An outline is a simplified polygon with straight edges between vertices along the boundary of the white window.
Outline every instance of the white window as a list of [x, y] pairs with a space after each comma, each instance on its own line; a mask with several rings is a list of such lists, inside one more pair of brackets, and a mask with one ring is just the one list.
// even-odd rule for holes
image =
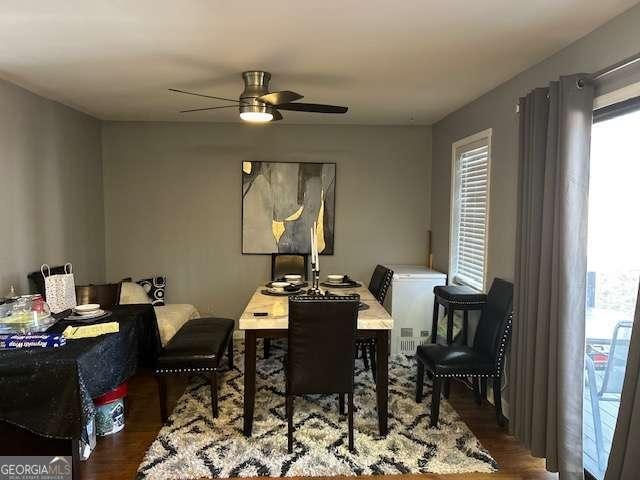
[[488, 232], [490, 163], [491, 149], [491, 128], [454, 143], [452, 149], [452, 185], [450, 255], [450, 280], [455, 284], [463, 284], [483, 292], [485, 285]]

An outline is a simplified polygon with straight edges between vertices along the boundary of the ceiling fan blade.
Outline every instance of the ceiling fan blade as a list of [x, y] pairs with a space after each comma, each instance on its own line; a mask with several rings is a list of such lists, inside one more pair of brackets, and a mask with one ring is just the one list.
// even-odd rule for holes
[[231, 99], [222, 97], [212, 96], [198, 93], [181, 90], [177, 89], [170, 88], [167, 90], [179, 93], [187, 94], [197, 96], [208, 98], [239, 103], [244, 103], [239, 100], [235, 99]]
[[342, 114], [348, 112], [348, 107], [321, 104], [301, 103], [287, 103], [278, 105], [278, 109], [294, 111], [312, 112], [321, 113], [327, 113]]
[[276, 110], [275, 109], [273, 116], [274, 114], [272, 121], [278, 121], [283, 119], [284, 118], [280, 112]]
[[279, 91], [269, 93], [256, 98], [256, 100], [275, 106], [282, 104], [289, 103], [300, 99], [304, 97], [296, 92], [290, 91]]
[[220, 109], [233, 107], [234, 108], [238, 108], [238, 105], [229, 105], [225, 106], [211, 107], [205, 108], [201, 108], [184, 110], [180, 111], [180, 113], [184, 113], [202, 111]]

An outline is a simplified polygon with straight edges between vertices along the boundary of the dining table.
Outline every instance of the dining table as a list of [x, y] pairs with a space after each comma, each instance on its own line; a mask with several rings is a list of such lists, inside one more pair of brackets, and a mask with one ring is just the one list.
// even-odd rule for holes
[[[256, 391], [257, 339], [286, 338], [288, 327], [288, 295], [268, 295], [264, 293], [266, 286], [258, 286], [239, 319], [238, 328], [244, 332], [245, 341], [244, 362], [244, 419], [243, 430], [245, 436], [250, 437], [252, 432]], [[356, 294], [360, 295], [360, 301], [367, 306], [358, 312], [357, 330], [356, 335], [375, 338], [376, 350], [376, 393], [379, 434], [384, 437], [388, 432], [388, 364], [390, 331], [393, 327], [393, 319], [367, 288], [358, 283], [357, 287], [341, 288], [330, 287], [321, 289], [335, 295], [345, 295]]]

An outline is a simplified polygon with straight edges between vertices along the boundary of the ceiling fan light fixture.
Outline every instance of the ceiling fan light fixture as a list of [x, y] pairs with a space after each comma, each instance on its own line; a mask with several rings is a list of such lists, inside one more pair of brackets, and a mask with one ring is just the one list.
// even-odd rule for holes
[[[170, 91], [202, 97], [233, 102], [237, 102], [241, 120], [250, 123], [265, 124], [274, 121], [279, 121], [283, 119], [280, 110], [323, 113], [328, 114], [343, 114], [348, 111], [348, 107], [322, 104], [295, 102], [304, 97], [301, 94], [287, 90], [271, 92], [269, 86], [271, 75], [268, 71], [243, 71], [242, 76], [244, 84], [244, 89], [237, 100], [171, 88]], [[225, 105], [183, 110], [182, 113], [219, 109], [233, 107], [235, 105]]]
[[269, 122], [273, 120], [273, 114], [269, 112], [246, 111], [240, 113], [240, 118], [244, 121], [254, 123], [264, 123]]

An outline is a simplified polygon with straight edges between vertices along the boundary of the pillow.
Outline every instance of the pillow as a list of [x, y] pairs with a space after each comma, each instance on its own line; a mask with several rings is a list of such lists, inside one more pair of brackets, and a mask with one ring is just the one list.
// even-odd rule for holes
[[140, 285], [136, 283], [130, 282], [121, 282], [120, 304], [150, 304], [151, 301], [144, 288]]
[[143, 287], [148, 296], [151, 300], [151, 303], [155, 306], [165, 306], [165, 300], [166, 276], [159, 276], [150, 278], [139, 280], [137, 283]]

